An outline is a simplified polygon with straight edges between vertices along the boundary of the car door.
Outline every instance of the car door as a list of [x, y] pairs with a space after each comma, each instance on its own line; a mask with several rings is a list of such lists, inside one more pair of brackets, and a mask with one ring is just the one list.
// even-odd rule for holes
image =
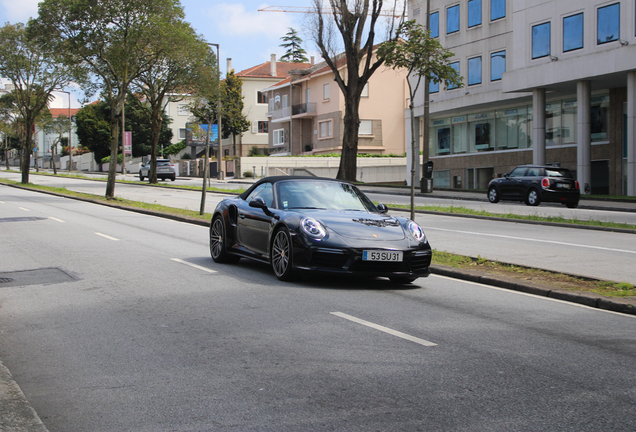
[[528, 169], [525, 167], [517, 167], [503, 179], [500, 186], [500, 196], [504, 199], [523, 199], [523, 190], [522, 179]]
[[271, 183], [264, 183], [255, 188], [238, 209], [237, 232], [237, 240], [243, 247], [253, 254], [264, 257], [268, 254], [269, 231], [272, 221], [272, 217], [267, 215], [261, 208], [257, 208], [249, 207], [249, 202], [259, 197], [263, 199], [268, 207], [272, 207], [273, 201], [273, 188]]

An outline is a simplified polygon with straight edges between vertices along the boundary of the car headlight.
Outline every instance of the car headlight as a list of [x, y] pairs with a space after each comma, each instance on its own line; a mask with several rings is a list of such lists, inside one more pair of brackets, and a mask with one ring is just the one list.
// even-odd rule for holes
[[324, 238], [327, 234], [326, 229], [320, 222], [313, 218], [309, 217], [306, 217], [301, 220], [301, 226], [304, 232], [311, 237], [319, 240]]
[[422, 228], [416, 223], [412, 221], [409, 221], [407, 226], [410, 233], [415, 239], [421, 242], [426, 242], [426, 237], [424, 232]]

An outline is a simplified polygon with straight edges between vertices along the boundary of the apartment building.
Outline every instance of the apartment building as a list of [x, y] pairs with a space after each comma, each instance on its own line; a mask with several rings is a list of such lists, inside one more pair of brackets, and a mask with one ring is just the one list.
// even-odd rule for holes
[[[340, 153], [342, 149], [342, 140], [344, 109], [344, 96], [334, 78], [334, 74], [325, 62], [308, 69], [292, 71], [289, 77], [266, 89], [269, 105], [268, 117], [269, 121], [269, 150], [271, 155], [287, 155]], [[406, 151], [404, 110], [407, 104], [408, 93], [405, 70], [397, 70], [381, 67], [371, 77], [363, 91], [359, 109], [361, 122], [359, 132], [358, 152], [369, 154], [402, 154]], [[346, 76], [346, 61], [342, 58], [336, 62], [343, 76]]]
[[[508, 172], [516, 165], [526, 163], [557, 164], [575, 171], [583, 193], [636, 196], [636, 11], [633, 1], [563, 0], [556, 1], [534, 0], [430, 0], [430, 31], [444, 46], [455, 54], [450, 64], [464, 77], [464, 87], [447, 89], [442, 85], [429, 85], [430, 113], [428, 153], [434, 164], [435, 186], [484, 190], [490, 179]], [[422, 24], [426, 23], [426, 2], [409, 1], [409, 17]], [[424, 97], [422, 90], [416, 98], [417, 129], [423, 127]]]
[[244, 113], [251, 124], [250, 130], [244, 133], [241, 139], [241, 156], [247, 156], [253, 147], [257, 147], [261, 151], [269, 149], [269, 140], [270, 134], [268, 120], [269, 101], [268, 92], [264, 90], [272, 85], [288, 78], [292, 70], [304, 70], [312, 67], [311, 63], [276, 62], [276, 55], [272, 53], [270, 61], [236, 73], [243, 81], [242, 93], [244, 98]]

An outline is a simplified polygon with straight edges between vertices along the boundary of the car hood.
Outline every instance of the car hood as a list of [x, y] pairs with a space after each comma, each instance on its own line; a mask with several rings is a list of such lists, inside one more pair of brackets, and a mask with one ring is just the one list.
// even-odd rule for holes
[[321, 212], [311, 216], [321, 221], [328, 229], [332, 230], [342, 237], [352, 239], [386, 241], [401, 240], [405, 238], [405, 233], [398, 219], [387, 215], [363, 212], [333, 212], [325, 213]]

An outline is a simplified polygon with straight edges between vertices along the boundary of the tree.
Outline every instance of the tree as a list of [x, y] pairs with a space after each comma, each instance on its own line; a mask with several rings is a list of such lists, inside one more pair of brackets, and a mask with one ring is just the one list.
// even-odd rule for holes
[[[184, 14], [178, 0], [45, 0], [39, 4], [39, 17], [30, 21], [29, 26], [43, 48], [62, 56], [64, 63], [68, 65], [79, 65], [88, 74], [98, 79], [91, 82], [93, 89], [101, 91], [102, 98], [110, 103], [110, 148], [111, 160], [117, 160], [119, 137], [119, 117], [124, 107], [125, 98], [131, 83], [156, 62], [157, 51], [151, 49], [163, 27], [168, 23], [184, 19]], [[116, 163], [110, 163], [106, 193], [106, 198], [114, 198], [116, 171]]]
[[174, 20], [162, 24], [158, 29], [158, 33], [149, 48], [155, 52], [154, 62], [133, 81], [133, 90], [144, 98], [143, 103], [136, 104], [139, 108], [147, 110], [150, 118], [149, 124], [151, 133], [150, 150], [151, 160], [149, 178], [150, 183], [157, 183], [156, 168], [156, 158], [162, 127], [167, 119], [163, 115], [167, 103], [183, 100], [185, 93], [189, 93], [191, 85], [198, 79], [202, 69], [216, 69], [216, 64], [209, 62], [216, 57], [210, 56], [210, 46], [199, 36], [194, 31], [188, 23], [180, 20]]
[[126, 104], [126, 119], [125, 124], [126, 130], [132, 132], [132, 156], [136, 157], [155, 154], [155, 160], [160, 148], [164, 146], [169, 146], [172, 140], [173, 132], [169, 127], [170, 119], [164, 110], [159, 112], [158, 131], [153, 131], [153, 121], [152, 123], [153, 112], [149, 109], [148, 104], [143, 101], [135, 94], [128, 94]]
[[17, 140], [16, 127], [16, 120], [17, 111], [15, 111], [15, 104], [13, 95], [10, 92], [0, 96], [0, 132], [2, 132], [4, 144], [4, 154], [6, 169], [10, 170], [8, 155], [9, 148], [14, 148]]
[[0, 29], [0, 75], [10, 80], [14, 88], [12, 93], [19, 122], [22, 128], [20, 138], [21, 160], [20, 164], [22, 173], [21, 182], [25, 184], [29, 182], [29, 176], [30, 160], [36, 121], [51, 99], [53, 91], [67, 85], [71, 79], [70, 69], [58, 64], [57, 59], [46, 50], [37, 45], [33, 40], [28, 37], [26, 29], [23, 24], [19, 23], [15, 25], [7, 24]]
[[[360, 124], [359, 109], [361, 94], [370, 77], [382, 65], [383, 60], [374, 56], [375, 27], [383, 13], [383, 0], [357, 0], [352, 2], [345, 0], [329, 0], [331, 12], [325, 11], [321, 0], [313, 0], [316, 16], [315, 29], [313, 33], [314, 40], [327, 64], [333, 73], [336, 81], [343, 94], [345, 105], [342, 153], [337, 178], [352, 181], [356, 180], [357, 157], [359, 124]], [[335, 25], [342, 38], [345, 53], [337, 55], [336, 35], [333, 25]], [[397, 40], [394, 22], [391, 18], [387, 30], [387, 40]], [[367, 31], [366, 40], [363, 44], [363, 35]], [[390, 13], [395, 16], [395, 8]]]
[[[429, 30], [411, 20], [401, 24], [398, 29], [398, 34], [403, 39], [384, 42], [377, 51], [378, 57], [384, 61], [386, 65], [396, 69], [408, 69], [409, 104], [411, 123], [411, 149], [412, 153], [411, 166], [411, 219], [414, 219], [414, 201], [415, 165], [419, 160], [419, 140], [416, 136], [415, 126], [414, 105], [415, 96], [423, 79], [426, 86], [430, 82], [438, 83], [444, 81], [446, 85], [451, 84], [458, 87], [462, 86], [462, 78], [459, 74], [448, 62], [455, 54], [442, 47], [438, 39], [431, 37]], [[424, 118], [424, 127], [428, 127], [428, 119]], [[429, 145], [426, 141], [423, 145]]]
[[[242, 93], [242, 86], [243, 82], [241, 78], [236, 76], [233, 70], [226, 74], [226, 78], [222, 84], [223, 99], [222, 104], [223, 116], [224, 120], [222, 126], [224, 135], [232, 135], [233, 141], [233, 154], [236, 155], [236, 135], [240, 136], [245, 132], [249, 130], [250, 122], [243, 113], [244, 105]], [[239, 155], [242, 156], [242, 143], [240, 147]]]
[[285, 48], [286, 52], [280, 59], [281, 62], [306, 63], [309, 61], [306, 56], [306, 52], [301, 45], [303, 41], [298, 35], [296, 30], [292, 28], [288, 28], [289, 31], [280, 39], [285, 42], [279, 46]]
[[95, 161], [99, 164], [101, 171], [102, 159], [110, 155], [110, 142], [111, 138], [110, 123], [110, 105], [104, 102], [100, 101], [85, 106], [78, 110], [76, 114], [76, 132], [80, 144], [87, 147], [93, 153]]

